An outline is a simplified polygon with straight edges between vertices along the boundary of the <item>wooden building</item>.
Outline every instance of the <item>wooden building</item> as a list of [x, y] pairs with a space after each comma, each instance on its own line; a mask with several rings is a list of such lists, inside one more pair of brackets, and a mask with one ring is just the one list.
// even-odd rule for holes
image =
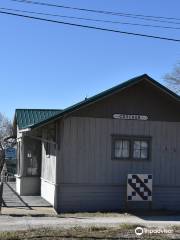
[[[17, 130], [18, 152], [18, 169], [16, 177], [17, 192], [21, 195], [40, 195], [52, 204], [57, 212], [88, 211], [112, 211], [130, 208], [144, 208], [180, 210], [180, 135], [180, 103], [177, 95], [145, 74], [139, 76], [63, 110], [38, 110], [18, 109], [15, 114], [14, 125]], [[152, 174], [153, 179], [152, 196], [152, 202], [146, 201], [127, 201], [127, 174]]]

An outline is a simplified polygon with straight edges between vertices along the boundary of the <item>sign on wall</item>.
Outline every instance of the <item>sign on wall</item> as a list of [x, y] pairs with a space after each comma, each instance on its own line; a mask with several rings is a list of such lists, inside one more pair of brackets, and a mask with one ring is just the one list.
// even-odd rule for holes
[[17, 148], [9, 147], [5, 149], [5, 159], [16, 159], [16, 149]]
[[128, 174], [127, 183], [127, 201], [152, 201], [152, 174]]
[[129, 114], [113, 114], [113, 118], [116, 119], [131, 120], [140, 120], [144, 121], [148, 120], [148, 116], [144, 115]]

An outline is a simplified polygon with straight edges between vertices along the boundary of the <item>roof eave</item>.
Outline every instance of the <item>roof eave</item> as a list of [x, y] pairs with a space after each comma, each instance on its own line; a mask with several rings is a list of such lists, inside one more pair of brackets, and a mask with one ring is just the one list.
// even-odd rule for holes
[[31, 131], [31, 130], [30, 126], [29, 128], [26, 128], [22, 129], [24, 128], [20, 129], [19, 128], [19, 133], [27, 132]]
[[177, 94], [173, 92], [169, 89], [158, 82], [146, 74], [144, 74], [137, 77], [131, 79], [116, 86], [102, 92], [96, 95], [91, 97], [88, 99], [71, 106], [67, 108], [59, 114], [42, 122], [34, 125], [32, 127], [33, 129], [36, 128], [46, 125], [46, 124], [54, 121], [61, 118], [62, 117], [80, 109], [80, 108], [85, 107], [100, 100], [109, 96], [115, 93], [123, 90], [145, 79], [157, 87], [158, 87], [162, 90], [167, 94], [174, 98], [177, 102], [178, 100], [179, 102], [180, 98]]

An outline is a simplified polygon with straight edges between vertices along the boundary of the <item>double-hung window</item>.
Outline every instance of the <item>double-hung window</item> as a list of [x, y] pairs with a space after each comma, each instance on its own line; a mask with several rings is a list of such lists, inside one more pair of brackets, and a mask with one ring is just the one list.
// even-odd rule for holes
[[123, 139], [118, 139], [114, 141], [114, 152], [115, 158], [129, 158], [130, 156], [130, 141], [126, 139], [125, 139], [121, 138]]
[[150, 137], [130, 136], [121, 136], [113, 135], [112, 140], [112, 159], [122, 159], [141, 160], [148, 160], [150, 159], [151, 139]]
[[149, 141], [145, 140], [134, 140], [133, 145], [133, 158], [136, 159], [148, 159], [149, 147]]

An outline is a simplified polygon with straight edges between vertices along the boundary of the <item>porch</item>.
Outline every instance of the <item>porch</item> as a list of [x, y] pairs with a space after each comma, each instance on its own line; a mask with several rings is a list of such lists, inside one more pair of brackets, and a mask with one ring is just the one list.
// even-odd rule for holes
[[56, 199], [56, 156], [58, 151], [56, 141], [56, 124], [52, 124], [45, 128], [46, 129], [41, 128], [33, 130], [24, 130], [18, 133], [17, 138], [17, 164], [16, 187], [16, 192], [21, 196], [27, 196], [36, 197], [40, 196], [47, 200], [49, 203], [55, 207]]
[[56, 214], [53, 207], [52, 207], [50, 203], [49, 203], [40, 196], [20, 196], [16, 191], [16, 183], [14, 182], [5, 182], [3, 185], [3, 197], [2, 214], [5, 215], [36, 215], [40, 216], [47, 215], [54, 215]]

